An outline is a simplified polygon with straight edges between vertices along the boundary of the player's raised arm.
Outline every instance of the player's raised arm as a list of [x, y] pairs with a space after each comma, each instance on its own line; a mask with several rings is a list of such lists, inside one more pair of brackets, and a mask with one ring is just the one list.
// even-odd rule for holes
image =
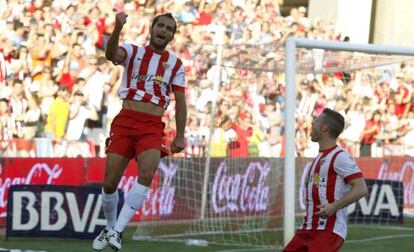
[[124, 50], [122, 50], [118, 47], [119, 43], [119, 39], [120, 33], [123, 27], [126, 22], [127, 16], [124, 12], [120, 12], [116, 14], [115, 21], [115, 26], [113, 31], [107, 43], [107, 46], [105, 51], [105, 55], [106, 59], [111, 61], [115, 64], [118, 64], [124, 60], [125, 60], [126, 54]]

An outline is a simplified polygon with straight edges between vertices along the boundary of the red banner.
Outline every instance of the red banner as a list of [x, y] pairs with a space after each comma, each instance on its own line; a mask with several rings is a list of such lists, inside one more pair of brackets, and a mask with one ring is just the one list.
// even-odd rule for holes
[[[179, 219], [192, 219], [197, 213], [196, 209], [188, 210], [188, 205], [194, 205], [194, 200], [201, 203], [201, 196], [205, 159], [168, 159], [161, 162], [153, 182], [151, 190], [141, 211], [135, 216], [133, 220], [158, 218]], [[58, 158], [31, 159], [27, 158], [7, 158], [0, 161], [0, 224], [5, 222], [7, 199], [7, 192], [11, 185], [16, 184], [95, 185], [103, 183], [106, 159], [102, 158], [85, 159], [81, 158], [66, 159]], [[282, 203], [283, 197], [280, 193], [275, 195], [268, 191], [268, 186], [266, 181], [270, 178], [266, 166], [251, 167], [248, 162], [243, 166], [233, 167], [232, 173], [226, 173], [226, 169], [218, 169], [218, 165], [221, 161], [217, 159], [217, 165], [212, 164], [209, 183], [211, 187], [209, 193], [212, 197], [206, 207], [215, 207], [219, 210], [230, 208], [244, 209], [247, 202], [253, 207], [250, 211], [265, 211], [271, 202], [278, 202], [277, 206]], [[366, 179], [375, 179], [401, 181], [404, 185], [404, 206], [406, 210], [414, 210], [414, 158], [404, 157], [391, 157], [387, 158], [360, 158], [356, 160]], [[138, 169], [135, 161], [131, 161], [128, 166], [118, 188], [127, 193], [137, 178]], [[233, 194], [224, 194], [224, 188], [237, 192], [241, 190], [248, 199], [263, 199], [261, 201], [238, 201]], [[303, 165], [310, 159], [297, 159], [298, 181], [303, 173]], [[273, 160], [269, 170], [281, 161]], [[246, 181], [246, 171], [252, 180]], [[303, 198], [299, 197], [297, 202], [302, 205]], [[257, 158], [257, 162], [269, 160]], [[258, 190], [263, 194], [253, 194]], [[184, 184], [190, 180], [192, 184]], [[251, 169], [257, 173], [250, 173]], [[185, 186], [185, 191], [180, 187]], [[278, 173], [278, 177], [284, 175]], [[201, 206], [195, 206], [198, 210]], [[176, 173], [181, 170], [180, 175]]]
[[[91, 158], [89, 159], [85, 159], [86, 165], [85, 164], [86, 175], [85, 182], [88, 184], [102, 184], [104, 180], [106, 162], [106, 158]], [[138, 167], [136, 161], [130, 161], [125, 171], [124, 175], [121, 179], [118, 188], [123, 191], [126, 197], [128, 191], [130, 190], [134, 183], [137, 179], [138, 173]], [[150, 199], [156, 198], [154, 195], [158, 187], [159, 183], [159, 177], [157, 172], [154, 177], [153, 182], [151, 186], [151, 190], [148, 197], [144, 204], [144, 209], [148, 208], [154, 201]], [[139, 210], [133, 219], [135, 221], [140, 220], [143, 212]], [[144, 211], [144, 215], [149, 219], [153, 217], [151, 212], [145, 213]]]
[[85, 185], [85, 178], [84, 159], [80, 158], [72, 159], [66, 159], [40, 158], [36, 159], [24, 158], [7, 158], [2, 160], [3, 161], [0, 165], [0, 222], [3, 222], [6, 215], [7, 207], [7, 200], [8, 190], [11, 185], [20, 184], [33, 184], [72, 185]]
[[[85, 182], [88, 184], [99, 184], [103, 183], [104, 179], [106, 160], [105, 158], [90, 158], [85, 160], [85, 169], [86, 175]], [[126, 170], [120, 182], [119, 188], [122, 188], [123, 191], [128, 191], [133, 184], [138, 175], [138, 169], [137, 165], [135, 161], [130, 161]]]

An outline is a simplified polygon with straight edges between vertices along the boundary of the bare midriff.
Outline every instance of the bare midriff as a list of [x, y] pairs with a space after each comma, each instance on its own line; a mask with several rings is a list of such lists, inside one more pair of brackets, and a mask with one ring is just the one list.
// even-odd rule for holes
[[149, 102], [145, 102], [132, 100], [124, 100], [122, 106], [125, 109], [133, 110], [134, 111], [146, 113], [158, 116], [162, 116], [164, 112], [164, 108], [162, 108], [162, 107]]

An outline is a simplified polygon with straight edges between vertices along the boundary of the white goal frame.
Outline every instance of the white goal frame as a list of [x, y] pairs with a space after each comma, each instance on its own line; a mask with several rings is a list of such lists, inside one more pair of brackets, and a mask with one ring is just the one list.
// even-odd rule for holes
[[286, 73], [285, 80], [286, 85], [285, 104], [285, 143], [284, 188], [284, 243], [285, 245], [293, 238], [295, 230], [295, 187], [295, 131], [296, 92], [295, 78], [296, 70], [296, 48], [317, 49], [321, 49], [333, 51], [346, 51], [368, 53], [374, 54], [393, 55], [414, 56], [414, 48], [410, 47], [405, 47], [385, 45], [364, 44], [360, 44], [345, 42], [328, 41], [299, 38], [290, 38], [286, 39], [285, 48], [285, 69]]

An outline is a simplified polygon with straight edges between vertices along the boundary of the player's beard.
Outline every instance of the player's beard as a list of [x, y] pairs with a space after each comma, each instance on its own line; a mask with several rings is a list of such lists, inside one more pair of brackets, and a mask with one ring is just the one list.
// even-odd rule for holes
[[314, 130], [312, 130], [310, 135], [311, 137], [311, 141], [314, 142], [318, 142], [320, 139], [320, 135]]
[[156, 36], [151, 36], [150, 40], [150, 44], [157, 50], [163, 51], [166, 47], [168, 45], [169, 41], [167, 38], [162, 40], [164, 41], [162, 42], [161, 43], [157, 41]]

